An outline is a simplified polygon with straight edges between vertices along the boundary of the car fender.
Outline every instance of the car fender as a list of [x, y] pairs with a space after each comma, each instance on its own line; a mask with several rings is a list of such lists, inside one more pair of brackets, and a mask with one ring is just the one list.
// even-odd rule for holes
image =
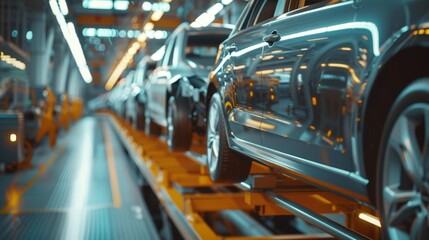
[[[393, 59], [401, 53], [415, 47], [421, 47], [429, 49], [429, 39], [427, 35], [425, 37], [426, 29], [423, 33], [425, 34], [419, 34], [422, 28], [416, 27], [417, 28], [404, 27], [395, 34], [393, 34], [391, 38], [387, 39], [386, 44], [380, 54], [373, 62], [369, 63], [370, 68], [368, 70], [364, 75], [366, 76], [363, 82], [361, 93], [359, 101], [361, 103], [353, 115], [358, 119], [365, 119], [370, 106], [371, 96], [378, 79], [380, 79], [383, 72], [383, 68]], [[355, 160], [360, 163], [365, 163], [364, 154], [364, 137], [365, 121], [354, 121], [353, 134], [353, 139], [360, 139], [353, 143], [353, 149], [355, 149]], [[370, 173], [366, 170], [366, 171], [360, 175], [368, 179]], [[428, 26], [429, 21], [425, 24], [419, 24], [422, 26]], [[364, 169], [362, 165], [359, 168]]]

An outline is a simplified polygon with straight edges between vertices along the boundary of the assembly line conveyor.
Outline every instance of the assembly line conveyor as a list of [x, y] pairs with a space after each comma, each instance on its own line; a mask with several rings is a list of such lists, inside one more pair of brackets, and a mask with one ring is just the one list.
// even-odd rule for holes
[[[233, 185], [213, 183], [210, 178], [205, 164], [204, 151], [204, 138], [195, 136], [191, 151], [180, 153], [170, 151], [164, 141], [155, 137], [147, 136], [142, 132], [134, 130], [126, 121], [108, 113], [101, 113], [109, 118], [111, 124], [116, 131], [130, 157], [131, 161], [140, 177], [141, 184], [151, 192], [158, 204], [152, 204], [163, 213], [160, 218], [164, 219], [159, 228], [163, 231], [170, 228], [168, 222], [172, 223], [184, 239], [244, 239], [248, 236], [252, 239], [375, 239], [379, 238], [379, 228], [361, 219], [376, 219], [374, 211], [355, 202], [309, 185], [274, 171], [267, 167], [253, 162], [250, 176], [244, 183]], [[273, 227], [266, 227], [266, 219], [290, 219], [294, 215], [324, 231], [289, 232], [277, 224]], [[168, 215], [171, 221], [165, 221], [164, 215]], [[158, 215], [153, 209], [151, 214]], [[170, 232], [166, 236], [174, 237]], [[144, 196], [146, 202], [151, 200]], [[149, 209], [152, 205], [148, 203]]]

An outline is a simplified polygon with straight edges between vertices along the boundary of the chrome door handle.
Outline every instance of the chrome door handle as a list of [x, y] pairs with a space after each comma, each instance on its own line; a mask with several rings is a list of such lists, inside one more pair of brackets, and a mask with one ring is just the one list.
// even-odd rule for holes
[[273, 31], [271, 34], [264, 36], [262, 40], [268, 43], [270, 47], [271, 46], [273, 45], [273, 44], [281, 39], [281, 36], [276, 32], [278, 31]]

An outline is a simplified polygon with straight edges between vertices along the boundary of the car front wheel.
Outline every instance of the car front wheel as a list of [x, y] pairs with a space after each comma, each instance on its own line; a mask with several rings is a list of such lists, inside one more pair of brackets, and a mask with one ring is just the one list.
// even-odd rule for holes
[[222, 107], [219, 94], [215, 93], [212, 97], [209, 105], [207, 129], [207, 167], [208, 165], [210, 175], [213, 181], [218, 182], [235, 182], [233, 183], [244, 181], [247, 177], [250, 171], [251, 161], [241, 154], [229, 148], [227, 140], [225, 123], [223, 118]]
[[191, 109], [191, 105], [189, 99], [185, 98], [180, 98], [170, 97], [169, 102], [168, 114], [167, 121], [167, 143], [169, 148], [175, 151], [186, 151], [190, 148], [192, 140], [192, 120], [190, 119]]
[[146, 122], [145, 115], [145, 105], [142, 103], [138, 103], [136, 104], [137, 108], [137, 111], [135, 121], [135, 128], [138, 130], [144, 130], [145, 128], [145, 120]]
[[426, 78], [415, 82], [408, 86], [397, 98], [388, 117], [383, 134], [379, 156], [377, 201], [385, 239], [429, 239], [429, 79]]

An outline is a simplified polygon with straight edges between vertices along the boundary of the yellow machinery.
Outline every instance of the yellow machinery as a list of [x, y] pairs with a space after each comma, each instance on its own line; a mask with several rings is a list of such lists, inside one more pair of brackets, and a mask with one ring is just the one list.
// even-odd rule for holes
[[70, 115], [73, 122], [77, 121], [82, 115], [83, 113], [83, 103], [81, 99], [79, 98], [72, 98], [70, 102]]
[[56, 99], [55, 95], [50, 88], [46, 88], [44, 92], [45, 99], [43, 103], [42, 112], [40, 118], [41, 124], [40, 122], [40, 127], [37, 133], [36, 140], [36, 142], [40, 142], [47, 134], [49, 137], [49, 144], [52, 148], [55, 145], [57, 136], [57, 125], [55, 122], [55, 109]]
[[59, 112], [58, 120], [57, 125], [58, 128], [64, 127], [64, 131], [65, 129], [67, 132], [70, 127], [70, 119], [72, 114], [68, 95], [66, 94], [68, 93], [62, 93], [64, 94], [60, 97], [62, 98], [61, 108]]

